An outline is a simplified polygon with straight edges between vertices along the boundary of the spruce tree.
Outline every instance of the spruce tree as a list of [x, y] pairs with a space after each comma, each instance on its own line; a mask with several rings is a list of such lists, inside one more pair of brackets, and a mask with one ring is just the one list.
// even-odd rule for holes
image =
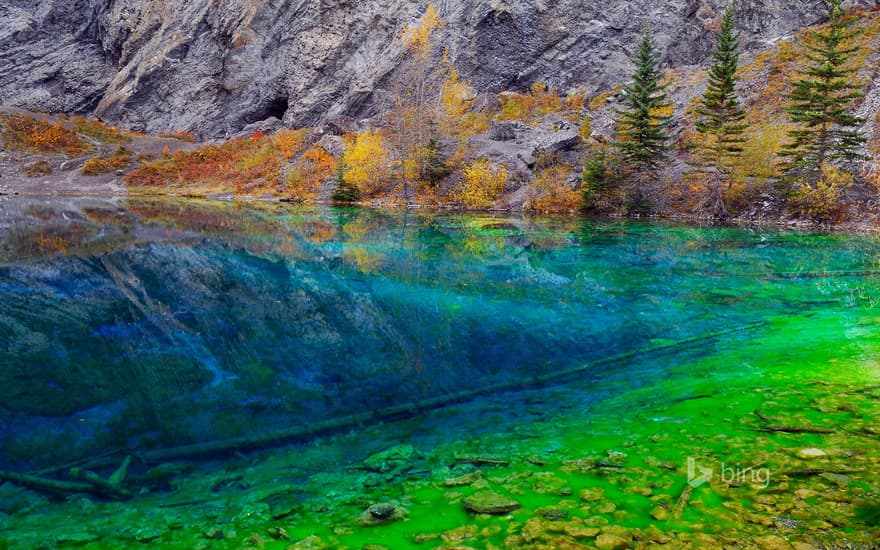
[[627, 168], [645, 175], [653, 175], [657, 168], [666, 158], [669, 137], [668, 129], [671, 118], [671, 105], [665, 92], [665, 87], [661, 82], [662, 75], [659, 65], [659, 58], [654, 46], [650, 29], [646, 26], [643, 36], [634, 60], [636, 67], [631, 83], [624, 87], [622, 97], [623, 109], [617, 111], [618, 141], [614, 144], [620, 149], [622, 160]]
[[602, 206], [613, 203], [616, 181], [611, 165], [611, 160], [606, 152], [600, 150], [587, 161], [582, 177], [583, 184], [582, 191], [582, 201], [584, 209], [589, 212], [599, 210]]
[[866, 158], [859, 152], [867, 140], [860, 130], [865, 120], [850, 113], [856, 101], [864, 96], [854, 77], [858, 69], [849, 65], [852, 57], [860, 48], [847, 46], [859, 32], [852, 30], [853, 19], [844, 18], [841, 6], [842, 0], [828, 0], [831, 11], [829, 23], [821, 30], [812, 32], [807, 57], [811, 63], [807, 69], [799, 71], [801, 78], [795, 83], [793, 92], [787, 96], [789, 104], [785, 111], [797, 127], [788, 133], [790, 141], [780, 154], [788, 159], [784, 174], [789, 178], [805, 177], [808, 184], [813, 184], [820, 178], [823, 165], [834, 160], [856, 160]]
[[333, 179], [333, 189], [331, 195], [331, 200], [338, 202], [348, 202], [352, 203], [359, 200], [359, 193], [357, 187], [346, 180], [345, 175], [345, 167], [341, 159], [338, 163], [336, 173]]
[[735, 14], [731, 4], [726, 10], [723, 18], [716, 48], [713, 54], [714, 63], [709, 70], [707, 88], [700, 101], [697, 111], [696, 129], [699, 135], [696, 166], [713, 170], [724, 175], [729, 175], [733, 162], [743, 150], [742, 144], [746, 141], [743, 135], [748, 126], [744, 122], [746, 118], [746, 111], [742, 106], [736, 90], [736, 75], [739, 63], [739, 35], [735, 31]]

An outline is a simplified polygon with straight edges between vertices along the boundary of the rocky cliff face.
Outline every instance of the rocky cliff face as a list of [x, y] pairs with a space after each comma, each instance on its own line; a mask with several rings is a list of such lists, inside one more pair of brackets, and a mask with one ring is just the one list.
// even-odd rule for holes
[[[401, 62], [400, 30], [423, 12], [428, 0], [67, 0], [8, 0], [0, 6], [0, 104], [64, 112], [92, 112], [113, 123], [150, 132], [185, 129], [211, 136], [222, 136], [274, 115], [291, 125], [313, 125], [332, 115], [366, 115], [382, 99], [382, 89], [393, 80]], [[582, 84], [589, 90], [603, 90], [624, 79], [630, 68], [628, 57], [644, 23], [651, 22], [667, 64], [688, 65], [706, 61], [712, 44], [709, 29], [726, 0], [652, 0], [585, 2], [578, 0], [437, 0], [435, 4], [447, 22], [442, 39], [459, 71], [482, 91], [524, 88], [539, 79], [564, 89]], [[739, 20], [747, 47], [752, 48], [823, 18], [823, 0], [738, 0]]]

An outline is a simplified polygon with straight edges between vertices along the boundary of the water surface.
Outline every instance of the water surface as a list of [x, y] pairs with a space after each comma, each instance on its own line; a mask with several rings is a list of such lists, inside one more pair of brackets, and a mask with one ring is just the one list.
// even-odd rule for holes
[[[587, 456], [637, 455], [670, 479], [639, 498], [604, 491], [615, 509], [581, 511], [584, 519], [605, 517], [603, 528], [641, 529], [668, 521], [650, 517], [662, 488], [679, 499], [688, 453], [700, 452], [707, 463], [744, 460], [758, 452], [772, 453], [820, 446], [831, 461], [846, 457], [812, 434], [758, 433], [764, 421], [751, 410], [779, 406], [778, 419], [841, 423], [865, 437], [843, 442], [853, 454], [876, 448], [870, 396], [845, 418], [839, 406], [815, 406], [841, 392], [813, 395], [803, 409], [835, 411], [835, 417], [816, 418], [785, 407], [791, 391], [818, 392], [832, 384], [868, 389], [880, 379], [875, 357], [880, 242], [875, 237], [558, 218], [528, 218], [199, 202], [6, 199], [0, 205], [0, 469], [66, 479], [64, 465], [82, 462], [106, 476], [124, 456], [134, 456], [131, 481], [145, 510], [184, 509], [193, 516], [174, 528], [163, 514], [121, 529], [108, 520], [55, 536], [54, 544], [107, 545], [126, 539], [177, 548], [192, 536], [203, 546], [240, 548], [252, 529], [273, 545], [266, 531], [282, 524], [298, 538], [316, 535], [333, 548], [396, 539], [394, 548], [411, 546], [420, 532], [435, 532], [424, 548], [450, 543], [438, 533], [472, 524], [455, 496], [443, 498], [442, 481], [473, 469], [450, 458], [466, 451], [502, 455], [511, 476], [539, 469], [577, 490], [593, 485], [565, 464]], [[876, 532], [877, 462], [866, 459], [859, 491], [845, 487], [852, 508], [845, 524], [812, 530], [794, 513], [792, 532], [811, 541], [869, 540]], [[77, 517], [58, 503], [21, 499], [0, 513], [7, 526], [21, 526], [6, 544], [27, 546], [50, 514]], [[404, 443], [421, 453], [408, 468], [365, 479], [348, 473], [370, 455]], [[409, 511], [409, 519], [366, 532], [355, 520], [368, 504], [390, 498]], [[275, 519], [271, 489], [280, 467], [302, 493], [283, 499], [298, 512]], [[727, 528], [759, 538], [780, 528], [741, 519], [751, 511], [726, 508]], [[194, 493], [226, 494], [227, 490], [245, 500], [226, 499], [220, 521]], [[675, 531], [712, 532], [699, 526], [710, 513], [687, 509]], [[558, 500], [522, 496], [521, 523]], [[665, 437], [666, 460], [625, 449]], [[467, 538], [482, 549], [506, 540], [484, 517], [486, 534]], [[176, 482], [148, 483], [150, 469], [177, 463]], [[322, 518], [308, 514], [330, 485], [339, 493]], [[418, 510], [441, 502], [455, 510], [443, 519]], [[723, 488], [699, 502], [721, 511]], [[522, 490], [497, 480], [489, 487], [516, 496]], [[231, 475], [235, 482], [199, 488], [197, 479], [217, 481]], [[238, 479], [255, 464], [234, 460], [255, 460], [265, 472]], [[226, 540], [204, 536], [219, 523]], [[743, 438], [727, 450], [719, 438]], [[757, 403], [761, 391], [784, 393]], [[792, 514], [782, 506], [767, 517]], [[240, 518], [242, 507], [261, 504]], [[203, 443], [207, 452], [186, 452]]]

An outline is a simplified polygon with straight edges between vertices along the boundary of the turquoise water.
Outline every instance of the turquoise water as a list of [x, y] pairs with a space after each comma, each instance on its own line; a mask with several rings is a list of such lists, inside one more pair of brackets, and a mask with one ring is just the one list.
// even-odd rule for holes
[[[868, 387], [880, 379], [872, 354], [879, 339], [872, 328], [880, 278], [880, 241], [876, 237], [559, 218], [527, 218], [284, 206], [135, 200], [42, 202], [14, 199], [2, 203], [3, 227], [0, 248], [0, 469], [66, 481], [74, 479], [66, 466], [80, 464], [107, 478], [125, 456], [133, 456], [127, 487], [137, 505], [153, 511], [180, 497], [181, 486], [195, 493], [193, 478], [212, 479], [294, 454], [309, 464], [285, 479], [306, 489], [293, 500], [301, 507], [326, 493], [317, 470], [344, 485], [348, 469], [375, 453], [403, 444], [429, 452], [451, 445], [493, 441], [492, 454], [543, 452], [549, 446], [585, 451], [597, 442], [578, 439], [569, 423], [600, 424], [659, 418], [663, 434], [702, 411], [749, 403], [735, 394], [759, 387], [785, 388], [796, 371], [835, 350], [849, 366], [836, 382]], [[0, 512], [6, 526], [28, 525], [5, 543], [28, 548], [44, 514], [73, 515], [55, 499], [30, 501], [20, 495]], [[205, 536], [213, 521], [194, 512], [183, 531], [165, 525], [144, 542], [190, 548], [187, 536], [216, 547], [247, 547], [242, 526], [231, 536]], [[364, 482], [332, 510], [341, 525], [377, 496]], [[463, 511], [441, 521], [413, 511], [407, 522], [424, 530], [468, 523]], [[53, 544], [107, 544], [126, 531], [109, 534], [105, 524], [72, 543], [59, 534]], [[328, 547], [354, 547], [371, 541], [354, 528], [321, 536], [340, 537]], [[304, 538], [322, 521], [303, 515], [288, 530]], [[156, 468], [172, 462], [181, 470], [159, 482], [145, 481]], [[413, 546], [413, 532], [395, 532], [393, 523], [386, 539]], [[247, 494], [261, 494], [272, 484], [270, 476], [247, 485]], [[502, 544], [505, 538], [492, 531], [476, 548]], [[257, 529], [270, 547], [271, 513]], [[533, 431], [534, 447], [518, 448], [523, 431]], [[858, 537], [871, 536], [871, 518], [858, 523]], [[375, 482], [397, 487], [409, 478], [388, 476]], [[209, 488], [213, 495], [234, 489], [239, 480]], [[763, 449], [767, 442], [749, 439], [742, 448]], [[106, 495], [92, 494], [86, 498], [108, 507]]]

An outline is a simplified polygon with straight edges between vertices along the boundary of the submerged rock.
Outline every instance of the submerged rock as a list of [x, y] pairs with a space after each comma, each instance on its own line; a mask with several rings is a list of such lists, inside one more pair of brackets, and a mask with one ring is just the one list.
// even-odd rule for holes
[[277, 540], [291, 540], [291, 537], [285, 529], [281, 527], [273, 527], [267, 530], [267, 534], [271, 537]]
[[371, 506], [360, 515], [357, 520], [360, 525], [367, 526], [375, 526], [389, 524], [404, 519], [407, 515], [406, 511], [402, 508], [389, 503], [378, 503]]
[[458, 487], [471, 485], [482, 479], [482, 473], [478, 471], [470, 473], [457, 477], [445, 479], [443, 483], [445, 487]]
[[604, 489], [600, 488], [588, 488], [590, 489], [585, 489], [580, 492], [580, 499], [584, 502], [596, 502], [601, 501], [604, 497]]
[[601, 550], [623, 550], [630, 547], [630, 541], [620, 536], [608, 533], [603, 533], [598, 536], [595, 542], [597, 548]]
[[364, 468], [370, 471], [383, 474], [404, 471], [413, 467], [412, 462], [420, 456], [417, 450], [410, 445], [398, 445], [387, 450], [370, 456], [363, 462]]
[[146, 543], [155, 540], [159, 538], [164, 534], [163, 530], [153, 527], [146, 527], [137, 530], [134, 534], [134, 539], [142, 543]]
[[101, 539], [101, 535], [88, 531], [82, 531], [78, 532], [66, 533], [56, 537], [56, 543], [63, 545], [82, 545], [97, 541]]
[[462, 501], [466, 510], [472, 513], [478, 514], [503, 515], [519, 509], [521, 507], [520, 503], [508, 497], [492, 491], [480, 491]]
[[316, 535], [312, 535], [295, 543], [287, 548], [287, 550], [323, 550], [331, 547]]
[[823, 450], [816, 448], [805, 448], [798, 451], [798, 457], [805, 460], [810, 460], [822, 458], [828, 455]]

